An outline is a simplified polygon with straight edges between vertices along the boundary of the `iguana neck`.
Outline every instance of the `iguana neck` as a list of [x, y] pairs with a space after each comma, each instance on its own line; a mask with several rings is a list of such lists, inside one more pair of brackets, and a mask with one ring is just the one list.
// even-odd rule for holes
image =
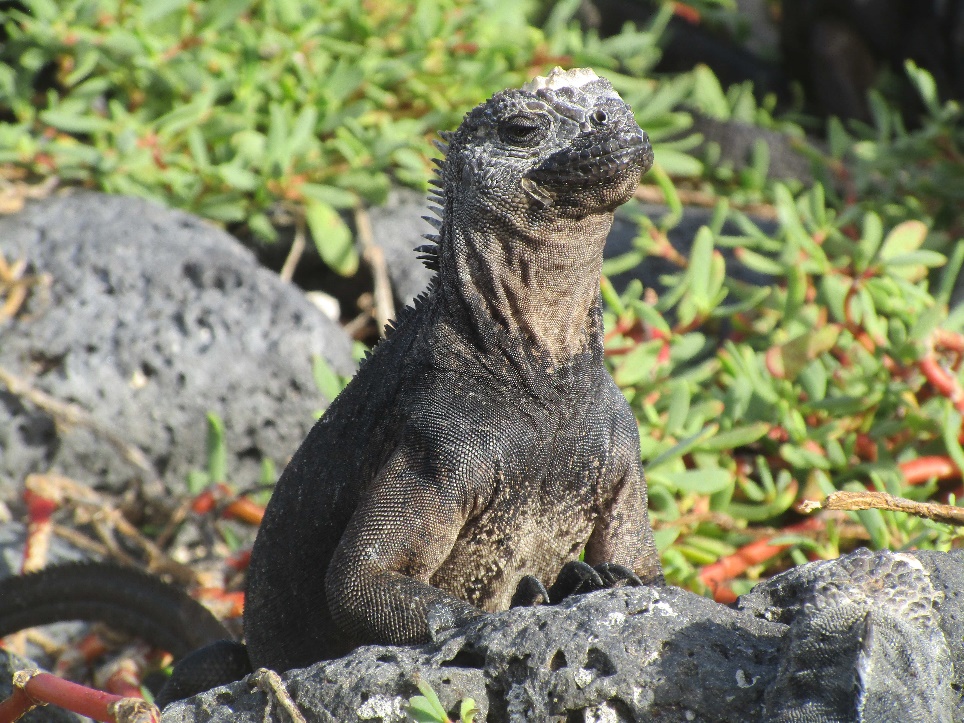
[[612, 222], [612, 213], [602, 213], [582, 218], [541, 218], [537, 233], [521, 231], [513, 224], [486, 219], [486, 223], [443, 223], [439, 271], [441, 288], [449, 306], [460, 306], [476, 345], [487, 354], [508, 356], [512, 366], [528, 375], [560, 372], [585, 353], [602, 356], [602, 325], [598, 311], [602, 248]]

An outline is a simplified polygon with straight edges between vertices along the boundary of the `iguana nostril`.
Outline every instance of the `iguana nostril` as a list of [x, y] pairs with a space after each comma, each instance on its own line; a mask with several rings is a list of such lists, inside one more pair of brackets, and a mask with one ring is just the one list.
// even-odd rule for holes
[[608, 115], [604, 110], [600, 109], [596, 109], [593, 113], [591, 117], [594, 122], [598, 124], [604, 124], [608, 119]]

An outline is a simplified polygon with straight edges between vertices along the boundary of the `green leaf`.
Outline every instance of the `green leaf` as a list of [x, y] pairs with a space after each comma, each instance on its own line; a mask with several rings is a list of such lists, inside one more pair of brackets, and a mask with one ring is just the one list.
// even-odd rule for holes
[[751, 250], [744, 246], [738, 246], [735, 251], [736, 258], [745, 266], [749, 269], [761, 273], [774, 276], [778, 276], [783, 274], [785, 270], [785, 265], [768, 257]]
[[772, 425], [767, 422], [757, 422], [752, 424], [737, 426], [725, 431], [720, 432], [698, 444], [695, 449], [705, 452], [716, 452], [738, 448], [751, 444], [766, 435]]
[[720, 120], [730, 120], [730, 107], [725, 93], [714, 73], [709, 67], [701, 64], [696, 66], [693, 71], [695, 82], [693, 90], [693, 100], [701, 111], [710, 117]]
[[857, 245], [859, 262], [855, 265], [857, 271], [861, 272], [866, 269], [871, 260], [877, 252], [883, 238], [883, 229], [881, 219], [876, 213], [869, 212], [864, 215], [862, 236]]
[[316, 355], [313, 359], [312, 369], [315, 382], [317, 387], [324, 397], [330, 402], [342, 391], [347, 384], [348, 380], [335, 372], [325, 358], [320, 355]]
[[678, 538], [681, 532], [680, 527], [665, 527], [653, 531], [654, 541], [658, 551], [662, 552], [671, 546]]
[[334, 208], [338, 209], [355, 208], [358, 204], [358, 196], [354, 192], [333, 186], [313, 183], [304, 183], [299, 188], [305, 197], [319, 202], [328, 204]]
[[916, 88], [921, 98], [927, 107], [932, 113], [936, 113], [940, 108], [938, 93], [936, 84], [932, 75], [926, 70], [917, 66], [913, 61], [909, 59], [905, 61], [905, 70], [908, 76]]
[[775, 376], [791, 380], [795, 380], [800, 373], [809, 362], [833, 348], [837, 341], [841, 330], [840, 326], [833, 324], [828, 324], [813, 331], [802, 334], [784, 344], [773, 347], [768, 351], [766, 356], [768, 367]]
[[211, 482], [222, 482], [227, 480], [227, 450], [225, 440], [225, 431], [224, 424], [220, 417], [212, 411], [207, 413], [207, 473]]
[[246, 169], [230, 164], [223, 164], [216, 168], [218, 174], [225, 183], [232, 188], [243, 191], [251, 191], [257, 188], [260, 184], [260, 180], [259, 176]]
[[655, 149], [656, 165], [669, 176], [683, 178], [694, 178], [703, 174], [703, 164], [691, 155], [669, 148], [661, 149]]
[[418, 723], [450, 723], [446, 712], [433, 688], [426, 681], [416, 676], [415, 683], [422, 695], [412, 697], [408, 704], [408, 715]]
[[266, 214], [262, 213], [255, 213], [248, 217], [248, 226], [253, 233], [260, 239], [270, 242], [276, 241], [278, 237], [277, 231], [272, 224]]
[[829, 274], [823, 276], [820, 280], [820, 289], [823, 299], [832, 313], [835, 320], [842, 323], [847, 320], [845, 306], [846, 300], [851, 288], [849, 280], [840, 275]]
[[839, 118], [834, 116], [829, 119], [827, 128], [828, 142], [830, 149], [831, 156], [836, 159], [842, 159], [852, 148], [854, 141], [853, 137], [848, 134]]
[[474, 699], [470, 698], [466, 698], [461, 701], [460, 708], [460, 723], [474, 723], [474, 720], [479, 711]]
[[254, 4], [255, 0], [209, 0], [198, 7], [201, 9], [201, 17], [200, 28], [206, 30], [220, 30], [232, 24]]
[[959, 440], [959, 436], [962, 425], [962, 419], [961, 414], [954, 409], [953, 404], [948, 401], [945, 407], [943, 418], [941, 421], [941, 430], [943, 440], [949, 455], [956, 466], [960, 469], [964, 470], [964, 450]]
[[192, 496], [198, 495], [207, 487], [211, 484], [211, 478], [206, 472], [198, 470], [190, 470], [187, 475], [187, 486], [188, 490]]
[[702, 440], [711, 435], [718, 429], [718, 425], [714, 424], [710, 424], [698, 432], [688, 437], [681, 440], [668, 449], [662, 452], [655, 458], [651, 460], [647, 466], [648, 473], [673, 460], [682, 456], [698, 446]]
[[688, 384], [682, 383], [678, 383], [673, 385], [672, 391], [670, 395], [670, 400], [665, 429], [666, 433], [674, 435], [679, 433], [682, 429], [687, 420], [690, 410], [690, 404], [691, 396]]
[[874, 509], [853, 512], [860, 522], [867, 530], [870, 536], [871, 543], [871, 547], [875, 549], [888, 549], [890, 541], [890, 535], [883, 515], [881, 510]]
[[40, 120], [50, 126], [69, 133], [86, 134], [107, 131], [112, 124], [107, 119], [93, 115], [88, 115], [55, 109], [51, 109], [40, 112]]
[[733, 502], [728, 505], [725, 511], [736, 519], [741, 519], [751, 522], [762, 522], [782, 514], [792, 506], [796, 499], [798, 489], [796, 485], [789, 485], [777, 494], [776, 498], [768, 502], [757, 505]]
[[907, 254], [920, 248], [927, 236], [928, 228], [923, 222], [916, 220], [909, 220], [899, 224], [893, 228], [884, 240], [880, 250], [880, 260], [886, 261], [899, 256]]
[[416, 723], [449, 723], [449, 719], [445, 715], [439, 716], [431, 702], [425, 696], [414, 696], [408, 700], [406, 712], [409, 718]]
[[717, 493], [733, 483], [732, 473], [722, 468], [708, 468], [706, 469], [695, 469], [672, 473], [668, 472], [652, 473], [653, 480], [658, 479], [680, 491], [705, 495]]
[[187, 6], [190, 0], [152, 0], [152, 2], [144, 4], [140, 9], [140, 20], [145, 24], [149, 24], [157, 21]]
[[929, 250], [920, 250], [912, 252], [893, 256], [883, 264], [891, 273], [911, 281], [919, 281], [927, 276], [928, 269], [943, 266], [947, 260], [943, 254]]
[[350, 276], [357, 272], [359, 261], [350, 230], [333, 207], [323, 202], [309, 199], [305, 206], [305, 216], [314, 243], [323, 261], [331, 268], [341, 275]]

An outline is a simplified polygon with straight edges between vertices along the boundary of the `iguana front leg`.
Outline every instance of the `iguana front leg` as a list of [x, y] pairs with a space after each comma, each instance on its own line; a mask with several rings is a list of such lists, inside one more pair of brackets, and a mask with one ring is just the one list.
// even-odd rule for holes
[[661, 583], [663, 579], [659, 556], [648, 519], [647, 491], [637, 451], [630, 458], [623, 473], [604, 499], [598, 502], [599, 515], [585, 550], [584, 561], [591, 566], [598, 566], [604, 563], [610, 563], [630, 569], [646, 584]]
[[438, 468], [402, 446], [396, 451], [365, 492], [333, 556], [326, 579], [327, 599], [335, 624], [355, 644], [373, 643], [412, 644], [427, 642], [431, 636], [430, 628], [457, 627], [486, 613], [429, 584], [429, 579], [450, 553], [467, 517], [470, 504], [467, 485], [454, 474], [440, 474]]
[[511, 607], [545, 604], [555, 604], [570, 596], [623, 585], [659, 584], [663, 582], [659, 559], [648, 520], [646, 488], [637, 454], [629, 462], [618, 483], [597, 503], [600, 513], [584, 552], [584, 560], [573, 560], [563, 566], [554, 582], [548, 589], [535, 577], [527, 575], [520, 581], [510, 603]]

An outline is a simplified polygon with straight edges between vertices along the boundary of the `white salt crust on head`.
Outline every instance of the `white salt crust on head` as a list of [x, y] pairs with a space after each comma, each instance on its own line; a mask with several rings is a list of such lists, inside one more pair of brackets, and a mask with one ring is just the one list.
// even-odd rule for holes
[[540, 89], [547, 89], [554, 90], [566, 87], [577, 88], [599, 79], [593, 70], [589, 68], [575, 68], [565, 72], [558, 66], [547, 75], [534, 78], [522, 86], [521, 91], [534, 92]]

